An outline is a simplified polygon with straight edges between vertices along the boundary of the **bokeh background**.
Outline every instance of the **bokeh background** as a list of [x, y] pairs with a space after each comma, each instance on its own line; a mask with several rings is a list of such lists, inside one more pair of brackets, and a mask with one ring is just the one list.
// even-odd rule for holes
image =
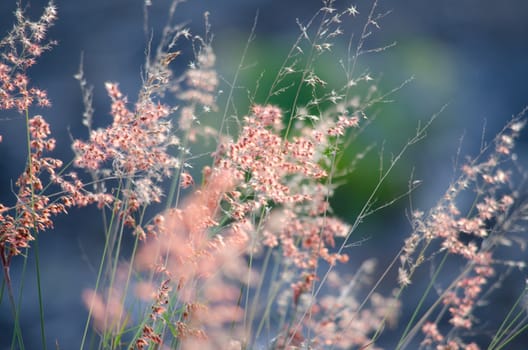
[[[361, 69], [370, 73], [381, 91], [388, 91], [412, 77], [413, 81], [391, 96], [393, 101], [376, 109], [377, 120], [349, 151], [358, 151], [373, 143], [384, 148], [387, 155], [398, 150], [412, 134], [419, 120], [424, 121], [447, 105], [422, 142], [407, 153], [379, 195], [381, 203], [405, 191], [412, 169], [414, 178], [422, 180], [422, 185], [413, 195], [413, 206], [426, 210], [438, 200], [454, 174], [453, 164], [460, 148], [460, 158], [478, 152], [482, 138], [490, 140], [506, 121], [528, 104], [527, 82], [528, 74], [528, 2], [524, 0], [495, 1], [491, 0], [403, 0], [399, 1], [379, 1], [380, 12], [391, 11], [380, 23], [381, 28], [367, 44], [373, 47], [397, 42], [396, 46], [379, 53], [363, 56], [360, 61]], [[81, 54], [84, 58], [84, 72], [90, 84], [94, 85], [94, 103], [97, 125], [104, 125], [110, 121], [104, 82], [115, 81], [132, 100], [141, 84], [140, 70], [144, 60], [146, 40], [143, 30], [143, 2], [139, 0], [56, 0], [60, 18], [49, 35], [60, 44], [44, 55], [30, 73], [33, 83], [47, 90], [54, 106], [41, 112], [50, 123], [58, 145], [56, 156], [71, 160], [70, 137], [87, 137], [81, 124], [82, 101], [78, 83], [72, 76], [78, 72]], [[299, 30], [294, 19], [307, 20], [322, 4], [317, 0], [191, 0], [179, 7], [178, 20], [187, 21], [194, 32], [203, 33], [203, 13], [208, 10], [220, 74], [229, 82], [232, 77], [258, 11], [256, 38], [251, 44], [248, 60], [253, 68], [243, 71], [241, 83], [252, 89], [256, 78], [262, 71], [273, 75], [273, 68], [282, 62]], [[78, 349], [86, 316], [80, 297], [83, 289], [93, 287], [99, 254], [103, 245], [101, 222], [96, 210], [84, 209], [56, 219], [56, 229], [41, 235], [39, 241], [45, 304], [46, 327], [49, 345], [59, 344], [62, 349]], [[355, 235], [362, 244], [352, 249], [353, 262], [345, 268], [351, 271], [367, 258], [378, 257], [380, 269], [398, 249], [410, 228], [404, 214], [410, 203], [404, 199], [366, 222]], [[25, 145], [18, 143], [24, 132], [24, 119], [15, 112], [0, 111], [0, 132], [5, 140], [0, 145], [0, 202], [11, 204], [14, 198], [10, 187], [24, 167]], [[378, 151], [373, 151], [347, 180], [333, 200], [338, 215], [351, 222], [372, 188], [379, 170]], [[21, 321], [27, 349], [40, 349], [40, 334], [33, 262], [30, 257], [24, 291]], [[12, 328], [10, 310], [5, 302], [0, 305], [0, 350], [10, 346]], [[0, 35], [6, 33], [12, 26], [16, 0], [1, 0], [0, 5]], [[149, 16], [155, 35], [165, 23], [167, 0], [154, 0]], [[363, 24], [371, 0], [357, 0], [360, 16], [345, 28], [358, 32]], [[38, 16], [46, 1], [24, 0], [29, 15]], [[338, 69], [335, 59], [321, 68], [332, 76]], [[505, 303], [519, 293], [513, 287], [510, 295], [500, 296]], [[14, 277], [23, 266], [16, 263], [13, 268]], [[512, 350], [528, 342], [524, 336]], [[527, 149], [526, 136], [520, 146], [521, 152]], [[348, 6], [349, 1], [337, 1], [337, 6]], [[245, 104], [242, 94], [238, 101]]]

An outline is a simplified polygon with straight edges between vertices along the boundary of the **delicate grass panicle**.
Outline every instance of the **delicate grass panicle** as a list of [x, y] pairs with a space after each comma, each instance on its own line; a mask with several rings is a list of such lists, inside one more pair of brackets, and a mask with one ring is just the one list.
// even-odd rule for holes
[[52, 2], [45, 9], [43, 14], [38, 21], [32, 22], [25, 17], [22, 9], [18, 8], [15, 13], [16, 23], [8, 34], [0, 40], [0, 110], [8, 110], [15, 109], [21, 112], [26, 112], [26, 118], [28, 129], [28, 156], [27, 167], [16, 183], [18, 188], [17, 203], [12, 207], [0, 204], [0, 251], [4, 268], [8, 268], [12, 256], [20, 254], [20, 249], [28, 247], [30, 241], [34, 240], [33, 234], [39, 230], [44, 230], [53, 226], [50, 216], [66, 210], [64, 204], [53, 203], [49, 197], [40, 194], [45, 187], [39, 177], [41, 173], [48, 173], [53, 179], [56, 175], [55, 170], [63, 166], [60, 160], [44, 157], [44, 153], [53, 150], [55, 146], [55, 140], [49, 137], [51, 133], [49, 126], [41, 115], [30, 117], [27, 111], [35, 102], [41, 106], [49, 106], [50, 102], [44, 91], [29, 86], [30, 82], [26, 73], [27, 69], [35, 64], [38, 57], [45, 51], [51, 48], [54, 42], [45, 42], [46, 32], [56, 19], [56, 10]]
[[[380, 278], [373, 259], [355, 263], [358, 267], [350, 277], [336, 268], [355, 257], [352, 234], [369, 214], [376, 211], [374, 203], [381, 186], [405, 151], [424, 137], [427, 127], [419, 127], [386, 169], [379, 169], [379, 181], [357, 216], [348, 223], [333, 215], [330, 200], [336, 187], [335, 179], [347, 174], [338, 164], [347, 145], [372, 121], [371, 108], [388, 95], [379, 93], [368, 72], [358, 72], [358, 60], [366, 54], [382, 51], [388, 47], [368, 47], [367, 39], [380, 28], [385, 14], [379, 11], [376, 0], [362, 15], [355, 6], [340, 9], [333, 0], [325, 0], [320, 10], [306, 22], [298, 21], [300, 33], [264, 98], [250, 94], [250, 110], [238, 113], [234, 91], [254, 34], [253, 30], [227, 94], [222, 93], [207, 13], [205, 35], [198, 36], [172, 18], [183, 1], [173, 0], [168, 12], [169, 20], [154, 48], [149, 45], [138, 95], [133, 101], [122, 93], [117, 82], [106, 82], [112, 120], [108, 126], [93, 129], [92, 91], [81, 68], [77, 76], [86, 110], [81, 121], [88, 129], [87, 139], [73, 139], [74, 158], [69, 164], [45, 155], [56, 147], [48, 122], [40, 115], [30, 116], [30, 109], [51, 105], [44, 91], [31, 87], [26, 71], [55, 42], [45, 41], [46, 31], [56, 18], [56, 8], [51, 1], [38, 21], [29, 21], [20, 7], [15, 12], [16, 25], [0, 42], [0, 109], [24, 113], [27, 130], [27, 166], [16, 182], [17, 192], [13, 205], [0, 204], [0, 248], [4, 279], [13, 313], [12, 348], [25, 348], [20, 313], [9, 267], [13, 257], [23, 254], [22, 260], [34, 252], [39, 270], [37, 237], [39, 232], [53, 228], [52, 217], [70, 208], [96, 204], [101, 211], [105, 243], [93, 288], [81, 294], [88, 312], [80, 349], [379, 349], [382, 343], [390, 348], [455, 349], [502, 349], [527, 328], [523, 291], [500, 325], [483, 324], [477, 314], [493, 291], [501, 287], [507, 273], [525, 270], [525, 263], [503, 253], [526, 243], [522, 234], [528, 211], [525, 193], [526, 176], [515, 152], [515, 142], [526, 123], [522, 115], [513, 119], [475, 159], [467, 160], [441, 200], [427, 214], [412, 208], [412, 232]], [[322, 80], [315, 63], [319, 60], [331, 60], [329, 53], [340, 47], [347, 21], [361, 21], [361, 32], [349, 39], [345, 57], [337, 65], [345, 78], [341, 87]], [[410, 288], [424, 288], [416, 277], [427, 265], [431, 268], [430, 282], [416, 305], [404, 305], [402, 295]], [[195, 58], [179, 76], [173, 70], [189, 41]], [[38, 276], [42, 347], [46, 348], [43, 300]], [[125, 251], [122, 238], [131, 233], [136, 238], [132, 251]], [[274, 105], [276, 95], [290, 94], [288, 105]], [[209, 160], [199, 174], [193, 168], [198, 158]], [[447, 265], [456, 264], [456, 273], [444, 274]], [[151, 37], [147, 14], [144, 19], [147, 37]], [[204, 155], [203, 144], [214, 145]], [[384, 292], [380, 287], [392, 284], [394, 288]], [[146, 14], [152, 3], [145, 1]], [[311, 99], [301, 103], [306, 93]]]

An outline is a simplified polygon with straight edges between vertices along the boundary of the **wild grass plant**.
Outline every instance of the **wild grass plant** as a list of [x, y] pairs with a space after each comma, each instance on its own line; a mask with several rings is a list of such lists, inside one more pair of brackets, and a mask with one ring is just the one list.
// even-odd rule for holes
[[[436, 117], [418, 125], [400, 151], [379, 167], [379, 180], [357, 215], [348, 223], [336, 216], [329, 202], [350, 165], [342, 166], [345, 149], [374, 121], [374, 109], [398, 89], [380, 93], [370, 73], [359, 68], [361, 57], [389, 48], [369, 46], [369, 38], [379, 30], [385, 15], [374, 1], [365, 14], [332, 0], [323, 0], [321, 9], [306, 21], [298, 20], [299, 34], [264, 96], [248, 87], [249, 110], [238, 109], [233, 96], [256, 30], [252, 30], [233, 78], [221, 80], [216, 68], [215, 44], [206, 14], [205, 33], [197, 34], [172, 19], [184, 1], [173, 0], [168, 11], [169, 22], [156, 41], [149, 41], [136, 98], [125, 96], [116, 81], [104, 84], [111, 104], [111, 124], [94, 128], [93, 90], [81, 67], [76, 76], [86, 109], [80, 121], [88, 129], [88, 138], [72, 137], [73, 160], [59, 160], [48, 155], [57, 146], [45, 116], [51, 103], [43, 90], [34, 87], [27, 72], [55, 43], [45, 35], [57, 18], [57, 8], [50, 2], [39, 19], [32, 22], [19, 4], [13, 28], [0, 42], [0, 110], [11, 115], [18, 112], [26, 125], [27, 166], [13, 185], [13, 201], [0, 205], [0, 252], [3, 274], [0, 302], [10, 305], [13, 328], [0, 330], [0, 337], [10, 338], [11, 349], [25, 349], [27, 340], [21, 322], [20, 306], [23, 302], [13, 280], [24, 280], [9, 269], [13, 261], [35, 254], [38, 272], [47, 262], [38, 260], [38, 236], [52, 229], [54, 217], [92, 205], [101, 212], [104, 246], [92, 288], [80, 295], [86, 306], [87, 316], [79, 349], [378, 349], [381, 342], [391, 349], [505, 349], [528, 328], [524, 289], [497, 325], [478, 318], [482, 309], [495, 307], [489, 301], [513, 271], [526, 272], [522, 254], [528, 209], [525, 173], [514, 146], [525, 124], [524, 112], [513, 118], [491, 142], [482, 144], [479, 155], [460, 162], [447, 191], [429, 211], [409, 207], [410, 232], [393, 261], [379, 272], [372, 260], [355, 263], [360, 267], [349, 277], [336, 268], [353, 260], [357, 230], [368, 217], [391, 204], [377, 202], [379, 191], [408, 149], [421, 141]], [[346, 55], [334, 64], [344, 78], [340, 86], [324, 80], [316, 67], [344, 42]], [[414, 305], [402, 305], [402, 296], [416, 285], [416, 273], [429, 270], [430, 280]], [[41, 325], [41, 348], [49, 348], [44, 319], [46, 293], [41, 291], [42, 280], [37, 272]], [[182, 72], [176, 69], [184, 47], [190, 47], [194, 58]], [[352, 36], [343, 30], [345, 21], [361, 22], [361, 31]], [[410, 177], [408, 191], [395, 200], [410, 197], [420, 182]], [[398, 337], [384, 338], [389, 328], [399, 326]], [[127, 235], [135, 238], [131, 252], [122, 243]], [[290, 93], [287, 105], [275, 105], [276, 98]], [[353, 162], [360, 162], [365, 150], [360, 151]], [[206, 165], [197, 170], [198, 159]]]

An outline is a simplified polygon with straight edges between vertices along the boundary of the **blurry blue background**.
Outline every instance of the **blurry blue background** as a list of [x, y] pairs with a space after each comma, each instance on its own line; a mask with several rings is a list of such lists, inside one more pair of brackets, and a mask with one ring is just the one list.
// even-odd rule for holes
[[[485, 138], [489, 140], [512, 115], [520, 111], [528, 102], [526, 83], [528, 79], [528, 2], [524, 0], [493, 1], [489, 0], [444, 0], [438, 1], [405, 0], [380, 2], [380, 11], [392, 10], [391, 14], [380, 21], [381, 29], [370, 42], [373, 47], [397, 42], [396, 46], [384, 52], [362, 57], [361, 66], [368, 68], [381, 90], [387, 91], [413, 76], [414, 80], [392, 96], [393, 103], [380, 107], [378, 119], [366, 135], [381, 144], [385, 139], [387, 155], [410, 138], [418, 120], [426, 120], [447, 103], [447, 108], [433, 125], [426, 140], [410, 151], [385, 188], [386, 199], [405, 190], [411, 167], [415, 169], [414, 177], [423, 180], [423, 185], [414, 195], [414, 205], [425, 210], [435, 203], [453, 176], [453, 161], [463, 135], [462, 154], [474, 154], [478, 151], [485, 123]], [[144, 61], [145, 41], [141, 0], [98, 0], [86, 1], [56, 0], [60, 18], [48, 35], [60, 44], [44, 55], [30, 72], [31, 81], [47, 91], [53, 104], [51, 109], [40, 111], [50, 123], [58, 145], [55, 155], [63, 159], [71, 159], [70, 136], [86, 138], [86, 132], [81, 125], [82, 101], [77, 81], [73, 80], [83, 52], [85, 76], [93, 87], [96, 125], [109, 123], [108, 102], [103, 83], [115, 80], [132, 101], [141, 83], [140, 70]], [[96, 210], [85, 209], [57, 218], [56, 229], [40, 236], [41, 267], [43, 271], [46, 325], [49, 346], [59, 343], [61, 349], [78, 349], [86, 314], [80, 299], [81, 290], [94, 286], [98, 258], [102, 247], [101, 225]], [[220, 73], [229, 81], [238, 62], [258, 9], [259, 13], [255, 39], [250, 56], [262, 71], [269, 61], [282, 61], [298, 32], [295, 17], [305, 21], [322, 5], [318, 0], [279, 1], [249, 0], [204, 0], [181, 4], [177, 19], [190, 21], [190, 28], [203, 34], [203, 12], [209, 11]], [[367, 242], [354, 250], [352, 268], [363, 259], [373, 256], [381, 257], [381, 268], [397, 250], [410, 229], [404, 216], [407, 201], [391, 208], [360, 230], [357, 239], [368, 238]], [[0, 132], [5, 140], [0, 145], [0, 203], [13, 203], [11, 185], [24, 167], [24, 146], [17, 143], [24, 131], [24, 119], [14, 111], [0, 111]], [[31, 257], [24, 291], [21, 320], [28, 350], [40, 348], [38, 309]], [[345, 186], [335, 200], [338, 214], [350, 220], [365, 194], [355, 189], [366, 187], [352, 182]], [[12, 332], [11, 313], [5, 301], [0, 307], [0, 349], [9, 348]], [[14, 0], [1, 0], [0, 5], [0, 35], [7, 33], [13, 22]], [[150, 19], [156, 33], [164, 24], [168, 1], [153, 0]], [[36, 18], [45, 4], [42, 0], [25, 0], [29, 14]], [[361, 1], [358, 5], [361, 14], [350, 28], [358, 32], [371, 1]], [[370, 173], [358, 173], [354, 181], [366, 179], [379, 170], [375, 164]], [[349, 2], [337, 1], [337, 6], [346, 6]], [[13, 276], [22, 266], [15, 264]]]

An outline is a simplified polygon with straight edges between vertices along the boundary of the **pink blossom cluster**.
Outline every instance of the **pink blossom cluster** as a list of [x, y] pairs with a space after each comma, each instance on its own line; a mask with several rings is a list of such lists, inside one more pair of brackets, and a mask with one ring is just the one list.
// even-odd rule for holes
[[[0, 203], [0, 252], [4, 269], [8, 269], [12, 257], [21, 253], [21, 248], [27, 248], [37, 233], [53, 227], [52, 217], [60, 213], [66, 213], [66, 209], [75, 204], [75, 196], [82, 196], [78, 189], [63, 177], [62, 171], [63, 161], [46, 155], [56, 148], [56, 140], [50, 137], [51, 133], [50, 126], [41, 114], [29, 118], [29, 108], [36, 104], [42, 107], [51, 105], [44, 90], [29, 86], [29, 79], [26, 73], [27, 69], [35, 64], [38, 57], [52, 46], [54, 42], [45, 42], [47, 31], [56, 19], [56, 7], [50, 2], [45, 8], [43, 13], [38, 21], [28, 20], [21, 8], [17, 8], [15, 13], [16, 21], [12, 29], [0, 42], [0, 110], [16, 109], [26, 114], [27, 140], [27, 165], [15, 184], [18, 188], [16, 204], [9, 206]], [[71, 185], [70, 189], [52, 197], [44, 192], [48, 187], [45, 181], [46, 177], [53, 184], [66, 184]], [[0, 134], [0, 141], [4, 140]]]
[[[234, 178], [229, 172], [220, 172], [211, 176], [203, 188], [191, 195], [179, 209], [172, 209], [156, 217], [152, 224], [146, 227], [148, 238], [137, 253], [134, 264], [137, 271], [148, 272], [160, 277], [161, 281], [157, 288], [155, 281], [139, 283], [137, 287], [138, 297], [146, 301], [153, 300], [150, 318], [151, 325], [147, 324], [143, 326], [142, 336], [136, 341], [136, 346], [141, 349], [152, 343], [161, 344], [161, 337], [154, 331], [155, 323], [167, 322], [159, 317], [166, 312], [169, 299], [182, 307], [184, 311], [173, 325], [178, 331], [178, 337], [184, 349], [193, 349], [197, 346], [206, 349], [224, 348], [235, 338], [244, 337], [239, 331], [227, 336], [225, 327], [241, 322], [243, 312], [237, 302], [239, 290], [233, 281], [248, 283], [248, 276], [256, 274], [242, 262], [242, 255], [245, 251], [248, 240], [248, 233], [240, 223], [234, 223], [221, 234], [211, 235], [211, 229], [218, 225], [217, 219], [220, 214], [219, 203], [223, 195], [235, 185]], [[97, 294], [94, 299], [97, 303], [104, 302], [105, 308], [91, 308], [94, 319], [99, 326], [106, 325], [99, 320], [117, 318], [110, 316], [122, 313], [111, 305], [111, 300], [106, 300]], [[112, 331], [116, 326], [107, 322], [106, 331]], [[90, 298], [85, 298], [86, 305], [90, 307]], [[94, 297], [93, 292], [89, 291], [86, 296]], [[254, 283], [256, 275], [249, 282]]]
[[[441, 295], [442, 301], [450, 315], [450, 322], [455, 330], [469, 330], [474, 328], [474, 312], [483, 293], [495, 271], [494, 251], [504, 238], [498, 237], [490, 222], [495, 221], [496, 226], [507, 225], [512, 206], [515, 202], [515, 192], [509, 192], [504, 187], [509, 184], [510, 176], [499, 167], [510, 157], [516, 158], [512, 153], [514, 142], [525, 123], [515, 119], [496, 139], [495, 148], [486, 160], [470, 162], [462, 167], [462, 175], [449, 189], [437, 206], [432, 209], [427, 219], [423, 219], [423, 214], [418, 212], [414, 214], [415, 231], [406, 241], [400, 260], [402, 264], [399, 271], [400, 284], [404, 286], [410, 284], [410, 279], [416, 268], [424, 262], [425, 249], [435, 242], [440, 242], [440, 251], [455, 256], [461, 257], [468, 267], [457, 278]], [[434, 323], [427, 322], [421, 327], [425, 336], [424, 345], [438, 344], [436, 349], [479, 349], [475, 343], [465, 344], [462, 340], [449, 338], [440, 333]], [[469, 213], [463, 214], [457, 201], [460, 195], [469, 188], [474, 189], [477, 195], [473, 208]]]
[[0, 110], [16, 109], [21, 112], [26, 111], [35, 101], [40, 106], [49, 106], [50, 102], [47, 97], [46, 92], [37, 88], [29, 87], [29, 80], [26, 74], [26, 70], [35, 64], [37, 59], [45, 51], [50, 49], [54, 42], [45, 42], [46, 35], [48, 30], [54, 23], [57, 17], [56, 7], [51, 2], [45, 8], [39, 20], [35, 21], [28, 20], [21, 8], [17, 8], [15, 15], [17, 21], [14, 25], [12, 30], [0, 41]]
[[329, 250], [335, 247], [335, 238], [347, 236], [349, 227], [340, 220], [327, 216], [329, 188], [319, 181], [328, 174], [317, 162], [316, 140], [307, 136], [293, 136], [291, 141], [283, 139], [280, 133], [284, 130], [281, 111], [278, 107], [257, 105], [252, 108], [253, 114], [244, 118], [242, 130], [236, 141], [232, 141], [225, 145], [221, 145], [216, 155], [216, 166], [221, 169], [230, 169], [240, 184], [237, 189], [229, 192], [225, 199], [229, 207], [231, 217], [238, 220], [249, 214], [253, 214], [273, 203], [283, 206], [272, 211], [270, 219], [274, 221], [266, 224], [262, 232], [263, 244], [269, 247], [274, 247], [280, 245], [284, 258], [303, 270], [315, 269], [320, 258], [332, 265], [349, 260], [346, 254], [333, 253]]
[[130, 110], [126, 99], [119, 90], [117, 84], [106, 83], [107, 91], [112, 100], [111, 111], [113, 121], [111, 125], [103, 129], [92, 130], [88, 141], [75, 140], [72, 147], [76, 153], [75, 165], [93, 172], [101, 173], [107, 177], [126, 178], [131, 179], [135, 186], [133, 192], [140, 205], [160, 201], [161, 191], [156, 182], [160, 181], [162, 177], [171, 175], [173, 170], [179, 166], [177, 159], [169, 153], [169, 148], [179, 142], [172, 134], [171, 122], [167, 119], [171, 113], [169, 108], [159, 103], [155, 103], [147, 98], [138, 102], [133, 111]]
[[[27, 168], [20, 176], [16, 183], [19, 189], [16, 204], [12, 209], [0, 204], [0, 247], [5, 265], [9, 265], [8, 260], [11, 256], [21, 254], [20, 249], [28, 247], [30, 241], [34, 240], [34, 234], [53, 227], [52, 215], [66, 212], [66, 207], [71, 205], [69, 196], [63, 197], [62, 202], [57, 202], [42, 193], [44, 186], [40, 177], [42, 173], [47, 173], [52, 177], [56, 177], [56, 170], [62, 166], [62, 161], [48, 157], [44, 157], [44, 152], [54, 150], [56, 140], [49, 138], [50, 132], [49, 126], [42, 116], [38, 115], [29, 120], [29, 131], [31, 139], [31, 150]], [[14, 209], [15, 215], [4, 214]]]
[[[199, 104], [216, 110], [215, 94], [219, 83], [218, 76], [215, 67], [216, 57], [210, 45], [203, 45], [198, 54], [196, 60], [185, 73], [186, 88], [177, 93], [178, 98], [191, 104]], [[185, 118], [179, 122], [182, 130], [189, 130], [190, 126], [188, 119]]]
[[284, 128], [281, 111], [275, 106], [254, 106], [252, 110], [253, 114], [244, 118], [241, 132], [236, 141], [231, 141], [220, 146], [215, 156], [217, 161], [216, 166], [221, 169], [232, 169], [239, 180], [244, 181], [247, 188], [257, 196], [253, 207], [237, 206], [237, 199], [244, 194], [240, 192], [232, 192], [233, 216], [238, 217], [254, 210], [270, 201], [277, 203], [300, 202], [310, 198], [299, 193], [291, 193], [292, 188], [287, 185], [286, 180], [288, 176], [299, 175], [309, 179], [321, 179], [327, 175], [326, 171], [319, 166], [314, 160], [316, 146], [314, 140], [303, 137], [294, 137], [292, 141], [284, 140], [280, 133]]

